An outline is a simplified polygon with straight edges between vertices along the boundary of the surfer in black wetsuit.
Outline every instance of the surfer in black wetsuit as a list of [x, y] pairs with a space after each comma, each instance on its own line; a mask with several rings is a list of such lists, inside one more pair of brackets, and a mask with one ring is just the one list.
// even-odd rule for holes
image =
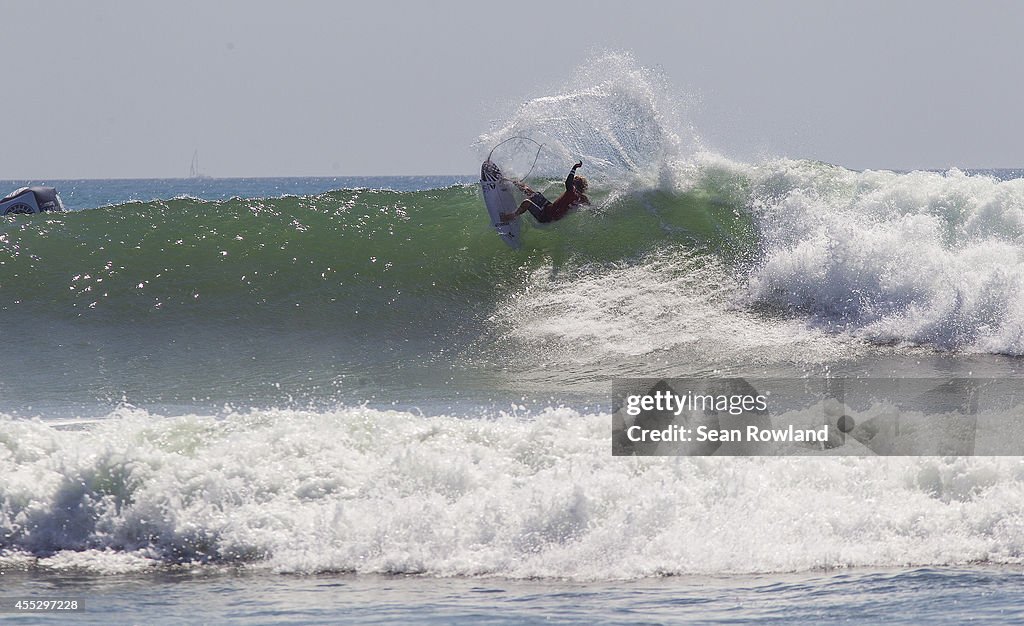
[[575, 176], [575, 171], [582, 166], [582, 160], [572, 167], [565, 181], [566, 191], [557, 199], [553, 202], [546, 199], [542, 193], [533, 190], [522, 182], [511, 180], [527, 197], [514, 213], [502, 213], [500, 216], [504, 223], [510, 222], [528, 210], [541, 223], [547, 223], [556, 221], [562, 218], [572, 209], [584, 204], [589, 205], [590, 201], [586, 194], [588, 187], [588, 182], [584, 176]]

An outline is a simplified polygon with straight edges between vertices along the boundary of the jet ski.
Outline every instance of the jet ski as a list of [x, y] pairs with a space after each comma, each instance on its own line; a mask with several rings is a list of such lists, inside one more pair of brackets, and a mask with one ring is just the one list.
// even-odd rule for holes
[[63, 211], [64, 207], [55, 189], [51, 187], [37, 186], [33, 187], [23, 187], [14, 191], [0, 200], [0, 215], [26, 214], [39, 213], [45, 211]]

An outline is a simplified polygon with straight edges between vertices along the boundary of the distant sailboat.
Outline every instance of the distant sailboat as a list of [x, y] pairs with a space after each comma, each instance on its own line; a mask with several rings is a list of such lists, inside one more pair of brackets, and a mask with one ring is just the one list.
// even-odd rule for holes
[[196, 179], [206, 179], [210, 177], [202, 173], [200, 169], [199, 164], [198, 150], [195, 150], [190, 167], [190, 171], [189, 178]]

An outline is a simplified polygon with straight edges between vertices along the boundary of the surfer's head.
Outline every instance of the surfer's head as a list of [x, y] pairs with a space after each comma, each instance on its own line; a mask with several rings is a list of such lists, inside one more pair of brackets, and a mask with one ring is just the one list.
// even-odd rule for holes
[[575, 175], [573, 179], [574, 189], [579, 193], [584, 193], [587, 191], [589, 184], [587, 180], [584, 176], [579, 175]]

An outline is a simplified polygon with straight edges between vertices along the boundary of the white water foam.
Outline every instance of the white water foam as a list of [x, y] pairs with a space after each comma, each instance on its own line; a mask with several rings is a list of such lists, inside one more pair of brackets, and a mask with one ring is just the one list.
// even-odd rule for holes
[[644, 261], [615, 267], [585, 268], [569, 275], [544, 268], [533, 272], [528, 288], [513, 295], [498, 308], [491, 320], [503, 339], [516, 345], [511, 355], [541, 370], [551, 358], [554, 378], [564, 378], [569, 370], [591, 372], [604, 366], [610, 377], [628, 375], [629, 360], [637, 361], [636, 375], [692, 375], [720, 370], [733, 371], [738, 366], [777, 366], [781, 364], [820, 364], [855, 355], [861, 346], [820, 330], [808, 329], [802, 321], [767, 318], [749, 312], [742, 299], [744, 283], [724, 264], [712, 258], [695, 255], [680, 247], [649, 255]]
[[554, 577], [585, 580], [633, 578], [671, 574], [796, 571], [838, 567], [940, 565], [972, 562], [1019, 563], [1024, 552], [1024, 465], [1019, 459], [869, 458], [619, 458], [610, 456], [610, 416], [552, 408], [528, 419], [509, 415], [472, 420], [355, 408], [325, 412], [259, 411], [212, 416], [163, 417], [126, 409], [88, 430], [62, 431], [39, 422], [2, 419], [0, 434], [0, 568], [36, 566], [117, 573], [169, 563], [242, 565], [287, 572], [421, 573], [436, 576]]
[[1024, 179], [1002, 181], [986, 176], [969, 176], [955, 169], [944, 173], [855, 172], [818, 163], [780, 160], [753, 167], [745, 166], [752, 190], [748, 205], [760, 222], [765, 250], [763, 261], [750, 276], [749, 292], [752, 299], [805, 315], [816, 325], [844, 331], [873, 341], [922, 344], [940, 348], [1018, 355], [1024, 352]]

